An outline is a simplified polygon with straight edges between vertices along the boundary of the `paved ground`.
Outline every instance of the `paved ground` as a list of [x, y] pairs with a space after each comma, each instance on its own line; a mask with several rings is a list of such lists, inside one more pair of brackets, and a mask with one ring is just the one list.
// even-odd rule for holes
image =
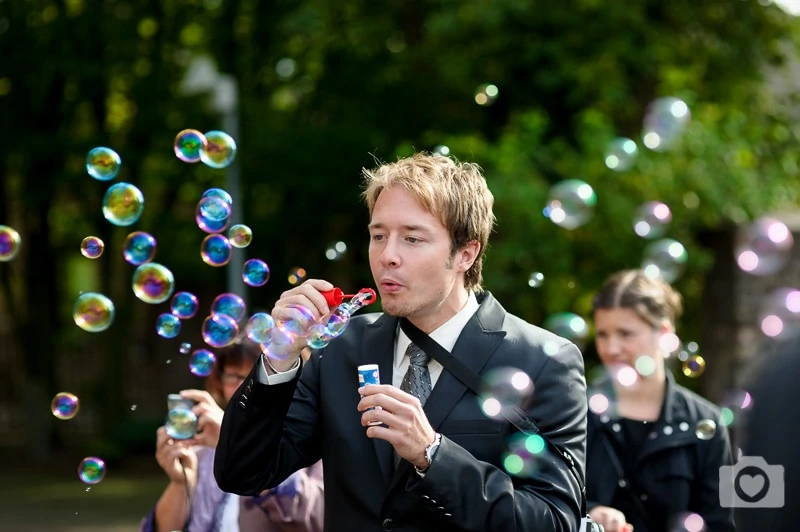
[[44, 465], [30, 466], [20, 463], [0, 469], [0, 531], [41, 532], [47, 531], [72, 532], [121, 532], [136, 531], [141, 518], [149, 511], [166, 484], [166, 477], [157, 467], [153, 458], [139, 456], [127, 463], [110, 467], [104, 480], [88, 489], [78, 478], [76, 473], [77, 461], [65, 459]]

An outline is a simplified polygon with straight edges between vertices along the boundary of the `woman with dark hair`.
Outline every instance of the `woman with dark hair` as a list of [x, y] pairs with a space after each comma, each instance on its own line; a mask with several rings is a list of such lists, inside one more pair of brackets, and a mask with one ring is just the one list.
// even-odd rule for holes
[[318, 463], [297, 472], [280, 485], [255, 497], [243, 497], [223, 492], [217, 486], [213, 473], [214, 456], [225, 406], [251, 370], [260, 355], [259, 345], [243, 340], [217, 352], [214, 366], [205, 383], [206, 390], [182, 390], [179, 395], [194, 402], [193, 412], [198, 416], [197, 432], [194, 438], [187, 440], [174, 440], [167, 435], [164, 426], [157, 429], [156, 460], [171, 480], [150, 514], [142, 523], [141, 532], [155, 532], [181, 530], [194, 531], [247, 532], [321, 532], [323, 520], [323, 491], [322, 464]]
[[608, 279], [592, 302], [597, 351], [607, 376], [590, 389], [587, 448], [587, 491], [589, 515], [609, 532], [663, 532], [677, 530], [734, 531], [732, 510], [721, 506], [719, 495], [719, 467], [732, 464], [728, 432], [720, 421], [720, 411], [716, 406], [676, 383], [665, 365], [666, 352], [661, 339], [674, 333], [676, 321], [682, 312], [681, 297], [669, 284], [658, 278], [652, 278], [640, 270], [618, 272]]

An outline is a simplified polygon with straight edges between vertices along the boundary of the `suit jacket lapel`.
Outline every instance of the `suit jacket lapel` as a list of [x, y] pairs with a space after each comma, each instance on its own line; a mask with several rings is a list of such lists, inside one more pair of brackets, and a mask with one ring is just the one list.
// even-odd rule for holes
[[[398, 319], [384, 315], [366, 328], [360, 364], [366, 364], [375, 363], [375, 358], [378, 358], [379, 371], [381, 384], [392, 384], [393, 376], [393, 364], [395, 341]], [[381, 472], [387, 485], [390, 483], [394, 469], [394, 462], [393, 447], [387, 441], [375, 438], [373, 443]]]
[[[452, 352], [453, 356], [463, 363], [472, 371], [479, 374], [505, 336], [505, 332], [500, 329], [505, 316], [505, 311], [489, 293], [485, 293], [478, 297], [481, 305], [476, 313], [462, 330]], [[467, 390], [467, 386], [445, 368], [438, 379], [424, 407], [427, 418], [434, 430], [438, 431], [439, 427]], [[390, 490], [413, 468], [409, 462], [402, 459], [392, 478]]]

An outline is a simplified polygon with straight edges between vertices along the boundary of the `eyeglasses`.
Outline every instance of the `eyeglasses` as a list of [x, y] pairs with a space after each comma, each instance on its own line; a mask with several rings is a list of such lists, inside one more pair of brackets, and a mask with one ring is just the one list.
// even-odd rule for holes
[[230, 373], [224, 372], [221, 376], [222, 384], [238, 384], [245, 380], [248, 375], [246, 374]]

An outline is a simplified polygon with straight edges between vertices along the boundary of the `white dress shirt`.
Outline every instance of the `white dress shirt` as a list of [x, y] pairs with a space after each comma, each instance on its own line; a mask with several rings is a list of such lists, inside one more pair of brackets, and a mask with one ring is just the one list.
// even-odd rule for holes
[[[470, 292], [467, 302], [459, 312], [435, 330], [428, 335], [450, 353], [453, 349], [463, 329], [478, 309], [479, 304], [474, 293]], [[403, 379], [410, 365], [410, 359], [406, 355], [406, 351], [411, 341], [398, 326], [395, 342], [392, 383], [396, 387], [400, 388]], [[264, 355], [258, 361], [258, 379], [260, 383], [269, 385], [284, 383], [292, 380], [296, 375], [300, 366], [299, 360], [292, 368], [285, 372], [277, 372], [273, 374], [268, 374], [264, 364]], [[428, 364], [432, 388], [434, 387], [443, 369], [442, 365], [432, 359]]]

